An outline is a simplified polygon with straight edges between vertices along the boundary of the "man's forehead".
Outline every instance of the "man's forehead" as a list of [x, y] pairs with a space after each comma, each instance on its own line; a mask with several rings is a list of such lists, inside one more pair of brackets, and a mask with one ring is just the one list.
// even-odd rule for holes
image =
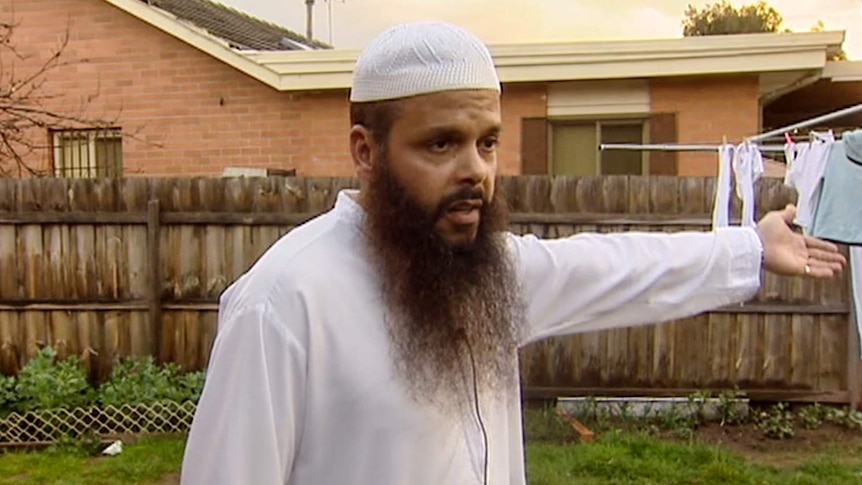
[[499, 128], [501, 116], [499, 95], [491, 91], [469, 90], [471, 91], [451, 91], [413, 97], [402, 100], [397, 120], [393, 127], [397, 131], [408, 133], [437, 133], [475, 131], [488, 132]]
[[455, 110], [467, 110], [474, 109], [488, 111], [498, 111], [500, 107], [500, 94], [492, 90], [478, 89], [471, 89], [467, 90], [449, 90], [409, 97], [400, 100], [401, 108], [407, 112]]

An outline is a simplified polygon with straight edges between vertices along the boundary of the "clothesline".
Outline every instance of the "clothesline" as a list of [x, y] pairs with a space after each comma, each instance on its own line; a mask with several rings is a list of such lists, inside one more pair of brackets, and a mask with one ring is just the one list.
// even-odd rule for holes
[[[862, 112], [862, 103], [796, 123], [782, 127], [760, 134], [745, 138], [745, 142], [756, 143], [799, 129], [815, 126], [820, 123], [844, 117], [854, 113]], [[657, 144], [604, 144], [599, 144], [599, 150], [647, 150], [670, 151], [715, 151], [724, 145], [706, 144], [675, 144], [671, 143]], [[758, 146], [759, 150], [766, 152], [784, 152], [784, 145], [764, 145]]]
[[[599, 144], [599, 150], [611, 149], [618, 150], [641, 150], [664, 151], [715, 151], [723, 145], [697, 144], [606, 144]], [[757, 147], [762, 151], [779, 152], [784, 152], [784, 146], [771, 145]]]

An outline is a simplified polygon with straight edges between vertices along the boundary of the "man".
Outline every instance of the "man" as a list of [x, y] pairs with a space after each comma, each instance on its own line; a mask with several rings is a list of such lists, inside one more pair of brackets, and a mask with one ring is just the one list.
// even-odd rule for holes
[[206, 384], [188, 441], [182, 474], [183, 484], [328, 485], [521, 484], [525, 483], [517, 359], [517, 348], [540, 339], [575, 332], [645, 324], [680, 318], [750, 298], [759, 287], [761, 263], [776, 273], [831, 277], [845, 264], [834, 245], [799, 235], [789, 229], [793, 208], [769, 214], [754, 229], [734, 227], [710, 233], [582, 235], [551, 241], [506, 233], [505, 207], [494, 187], [501, 122], [499, 81], [487, 48], [469, 32], [440, 22], [399, 25], [376, 38], [357, 60], [351, 96], [350, 149], [362, 187], [339, 194], [334, 209], [284, 236], [244, 275], [223, 294]]

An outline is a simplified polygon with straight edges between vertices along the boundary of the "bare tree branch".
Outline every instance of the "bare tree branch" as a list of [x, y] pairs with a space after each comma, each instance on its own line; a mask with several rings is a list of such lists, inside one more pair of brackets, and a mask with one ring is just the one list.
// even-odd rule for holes
[[[90, 94], [77, 110], [67, 112], [58, 108], [61, 95], [44, 92], [48, 78], [59, 69], [76, 64], [86, 63], [87, 59], [75, 59], [67, 60], [63, 58], [70, 42], [70, 32], [68, 27], [53, 51], [24, 75], [19, 75], [16, 69], [16, 63], [23, 63], [31, 60], [16, 48], [13, 39], [17, 22], [0, 19], [0, 177], [10, 176], [14, 173], [41, 176], [50, 174], [50, 169], [31, 166], [30, 157], [39, 151], [50, 149], [52, 145], [38, 142], [48, 138], [50, 131], [76, 129], [101, 129], [116, 128], [119, 117], [100, 117], [87, 114], [87, 104], [97, 97], [98, 93]], [[123, 137], [141, 140], [136, 133], [123, 132]], [[3, 57], [10, 58], [10, 63], [2, 63]]]

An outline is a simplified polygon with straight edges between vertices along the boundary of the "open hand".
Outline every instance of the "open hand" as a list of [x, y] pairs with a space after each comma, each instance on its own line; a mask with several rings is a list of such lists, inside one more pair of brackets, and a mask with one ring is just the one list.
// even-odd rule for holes
[[795, 232], [790, 228], [796, 215], [796, 208], [792, 205], [787, 205], [784, 210], [770, 212], [761, 219], [757, 226], [757, 231], [763, 244], [765, 266], [766, 270], [777, 274], [795, 276], [806, 276], [818, 278], [830, 278], [841, 272], [846, 263], [846, 258], [838, 252], [838, 248], [835, 244]]

